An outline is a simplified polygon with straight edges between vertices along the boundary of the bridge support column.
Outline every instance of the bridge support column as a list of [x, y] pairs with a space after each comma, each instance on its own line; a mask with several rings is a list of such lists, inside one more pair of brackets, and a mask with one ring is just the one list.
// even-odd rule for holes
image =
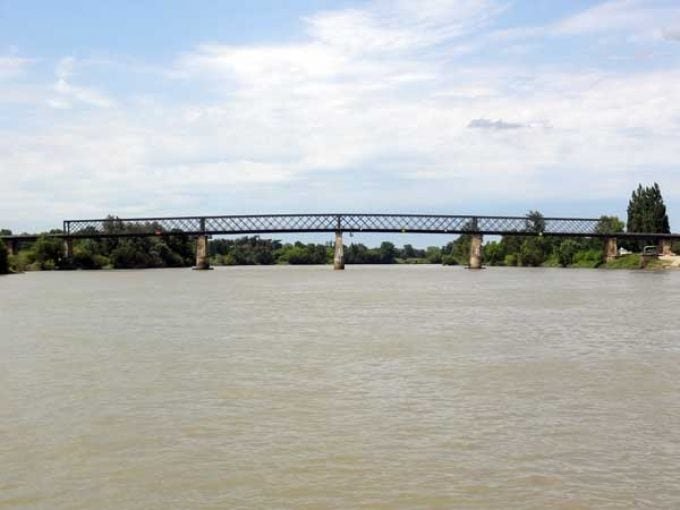
[[211, 269], [209, 261], [208, 240], [208, 235], [199, 235], [196, 239], [196, 266], [192, 269], [199, 270], [206, 270]]
[[658, 251], [659, 255], [664, 256], [670, 256], [675, 254], [672, 251], [672, 241], [669, 239], [661, 239], [658, 244]]
[[63, 241], [63, 255], [65, 259], [71, 259], [73, 255], [73, 240], [70, 238], [64, 238]]
[[338, 230], [335, 233], [334, 256], [333, 265], [335, 270], [344, 270], [345, 268], [344, 256], [342, 231]]
[[15, 239], [11, 239], [7, 241], [6, 242], [6, 248], [9, 256], [12, 256], [17, 254], [18, 250], [18, 241], [14, 240]]
[[615, 260], [618, 255], [618, 251], [617, 238], [611, 237], [605, 238], [604, 251], [605, 262], [609, 262]]
[[471, 238], [470, 253], [468, 269], [482, 269], [482, 248], [483, 238], [482, 234], [472, 234]]

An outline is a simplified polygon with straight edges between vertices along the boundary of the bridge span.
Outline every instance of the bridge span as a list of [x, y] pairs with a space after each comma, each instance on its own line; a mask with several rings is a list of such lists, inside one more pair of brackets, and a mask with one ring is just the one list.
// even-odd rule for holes
[[[680, 240], [680, 234], [611, 232], [606, 230], [606, 224], [595, 218], [544, 217], [536, 216], [487, 216], [465, 215], [327, 213], [317, 214], [280, 214], [125, 218], [111, 217], [97, 219], [65, 220], [61, 231], [46, 236], [63, 239], [65, 256], [71, 257], [73, 240], [84, 239], [185, 235], [196, 238], [196, 269], [210, 269], [208, 246], [210, 236], [221, 235], [329, 232], [335, 235], [334, 269], [344, 269], [343, 232], [397, 233], [466, 234], [471, 236], [469, 267], [474, 270], [482, 267], [482, 244], [484, 235], [515, 236], [547, 236], [603, 238], [606, 259], [613, 259], [617, 254], [617, 239], [631, 239], [644, 240], [658, 244], [660, 253], [670, 254], [672, 240]], [[35, 241], [40, 235], [6, 235], [1, 237], [6, 243], [10, 253], [14, 253], [20, 243]]]

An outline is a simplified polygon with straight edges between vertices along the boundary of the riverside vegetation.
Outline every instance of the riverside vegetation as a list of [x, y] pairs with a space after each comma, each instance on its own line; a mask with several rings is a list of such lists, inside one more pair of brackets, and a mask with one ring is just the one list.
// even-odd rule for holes
[[[155, 237], [83, 239], [74, 241], [72, 258], [64, 258], [62, 241], [45, 235], [34, 242], [23, 245], [16, 254], [8, 257], [4, 248], [0, 250], [0, 272], [61, 269], [133, 269], [163, 267], [191, 267], [195, 259], [194, 244], [192, 239], [178, 231]], [[605, 264], [603, 254], [603, 240], [595, 238], [566, 238], [542, 236], [545, 225], [542, 213], [531, 210], [527, 215], [527, 230], [531, 235], [504, 236], [483, 246], [484, 264], [491, 266], [572, 267], [593, 268], [602, 266], [614, 268], [640, 268], [640, 256], [634, 253]], [[210, 261], [214, 265], [331, 264], [333, 259], [332, 243], [285, 243], [275, 240], [251, 236], [238, 239], [215, 239], [210, 244]], [[400, 248], [389, 242], [384, 242], [378, 247], [370, 248], [362, 244], [349, 244], [344, 251], [346, 264], [425, 264], [464, 265], [468, 262], [471, 236], [464, 234], [442, 247], [434, 246], [419, 250], [408, 243]], [[670, 232], [668, 218], [659, 187], [656, 183], [650, 187], [639, 186], [633, 193], [629, 202], [627, 232]], [[616, 217], [602, 216], [597, 227], [597, 232], [624, 232], [624, 223]], [[140, 227], [128, 224], [110, 215], [107, 227], [112, 233], [133, 233]], [[642, 244], [632, 240], [621, 245], [637, 252]], [[150, 224], [145, 229], [161, 230], [160, 225]], [[680, 251], [679, 243], [672, 250]], [[56, 229], [49, 233], [62, 233]], [[11, 234], [6, 229], [2, 234]]]

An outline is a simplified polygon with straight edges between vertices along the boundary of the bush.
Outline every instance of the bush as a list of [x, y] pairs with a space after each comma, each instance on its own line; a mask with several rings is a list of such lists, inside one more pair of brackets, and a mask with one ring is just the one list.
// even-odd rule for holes
[[442, 265], [449, 266], [454, 266], [459, 264], [459, 263], [455, 256], [454, 256], [450, 254], [442, 256]]
[[573, 260], [571, 265], [574, 267], [589, 268], [593, 268], [597, 267], [601, 265], [603, 261], [603, 255], [602, 251], [598, 250], [591, 249], [589, 250], [583, 250], [579, 251], [574, 254]]
[[639, 269], [641, 266], [641, 256], [638, 254], [627, 254], [619, 257], [611, 261], [605, 262], [607, 263], [603, 266], [609, 269]]
[[559, 264], [563, 267], [566, 267], [572, 264], [575, 256], [579, 249], [578, 243], [572, 239], [568, 239], [561, 242], [557, 250], [557, 256]]
[[538, 267], [544, 262], [545, 258], [544, 250], [541, 242], [541, 238], [535, 237], [527, 238], [522, 244], [520, 250], [519, 259], [521, 266], [527, 266]]
[[426, 258], [426, 263], [439, 264], [443, 262], [442, 253], [441, 249], [438, 247], [431, 246], [426, 249], [425, 259]]
[[[34, 264], [34, 255], [32, 251], [28, 250], [22, 250], [14, 255], [9, 257], [9, 263], [11, 271], [20, 272], [34, 270], [36, 269], [31, 269], [31, 265]], [[38, 271], [40, 268], [38, 263], [38, 265]]]
[[506, 255], [503, 244], [496, 241], [488, 242], [484, 247], [483, 256], [484, 261], [489, 265], [493, 266], [498, 265], [504, 265], [505, 254]]

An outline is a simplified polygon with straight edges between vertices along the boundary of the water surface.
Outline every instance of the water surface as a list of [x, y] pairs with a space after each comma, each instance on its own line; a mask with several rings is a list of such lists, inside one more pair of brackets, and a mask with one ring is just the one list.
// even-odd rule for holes
[[89, 509], [390, 508], [680, 508], [680, 272], [650, 273], [588, 270], [490, 269], [479, 272], [436, 266], [349, 267], [342, 273], [326, 267], [275, 267], [221, 268], [208, 272], [173, 270], [32, 273], [0, 278], [0, 509]]

